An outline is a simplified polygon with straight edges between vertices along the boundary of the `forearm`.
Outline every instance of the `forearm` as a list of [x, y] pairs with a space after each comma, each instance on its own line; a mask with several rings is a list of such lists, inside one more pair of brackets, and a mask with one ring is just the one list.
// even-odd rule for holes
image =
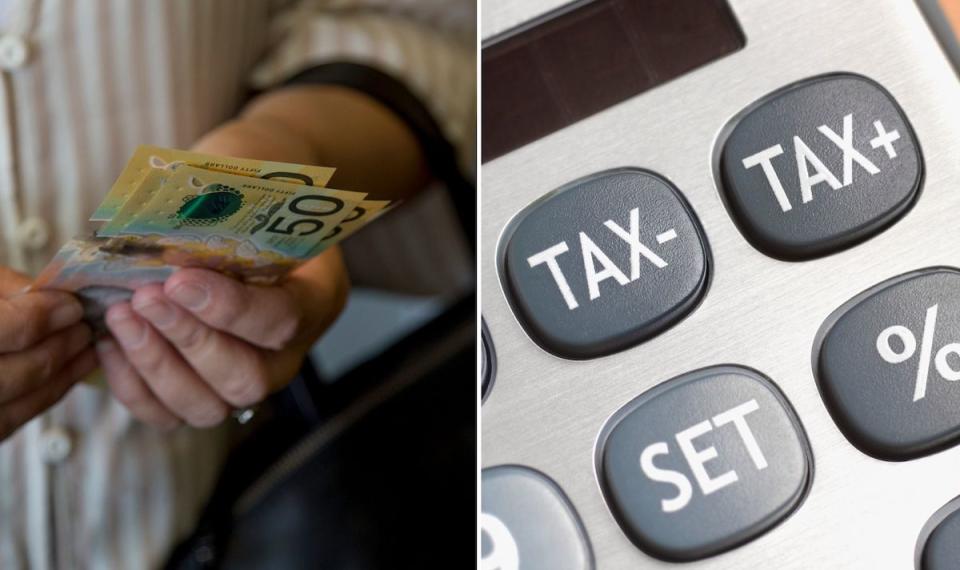
[[[332, 166], [338, 168], [330, 186], [340, 189], [367, 192], [374, 199], [404, 199], [422, 189], [429, 179], [422, 151], [416, 138], [403, 121], [376, 101], [355, 90], [330, 86], [294, 86], [266, 93], [251, 101], [238, 117], [209, 132], [194, 146], [196, 150], [215, 154], [299, 163]], [[291, 292], [301, 310], [301, 328], [293, 345], [310, 345], [337, 315], [345, 302], [349, 282], [339, 248], [334, 247], [296, 270], [284, 286]]]
[[235, 156], [337, 167], [331, 184], [334, 188], [366, 192], [374, 199], [399, 199], [409, 197], [424, 187], [429, 177], [422, 151], [414, 135], [402, 120], [375, 100], [356, 90], [334, 86], [291, 86], [266, 93], [252, 100], [238, 117], [210, 132], [195, 145], [196, 150]]

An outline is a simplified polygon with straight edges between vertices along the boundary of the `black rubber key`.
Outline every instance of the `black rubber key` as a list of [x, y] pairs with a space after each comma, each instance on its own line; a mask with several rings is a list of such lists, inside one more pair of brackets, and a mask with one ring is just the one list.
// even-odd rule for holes
[[704, 233], [689, 206], [674, 186], [658, 175], [639, 169], [618, 169], [580, 179], [549, 194], [526, 209], [509, 225], [500, 248], [502, 276], [512, 307], [530, 337], [547, 351], [565, 358], [586, 359], [622, 350], [652, 337], [677, 323], [697, 305], [708, 286], [709, 256]]
[[481, 354], [481, 398], [485, 400], [491, 388], [496, 371], [496, 359], [494, 346], [488, 329], [485, 320], [481, 319], [481, 337], [482, 341]]
[[923, 528], [919, 540], [921, 548], [919, 551], [920, 557], [919, 569], [924, 570], [956, 570], [960, 562], [960, 496], [946, 504], [933, 515]]
[[480, 570], [589, 570], [593, 568], [592, 553], [581, 523], [565, 495], [555, 483], [540, 472], [524, 467], [511, 465], [484, 469], [482, 473], [482, 501], [480, 518], [481, 536], [481, 551]]
[[719, 366], [688, 373], [664, 383], [633, 400], [615, 414], [600, 433], [596, 468], [606, 500], [624, 532], [638, 547], [653, 556], [670, 561], [688, 561], [714, 555], [753, 539], [785, 519], [800, 503], [812, 479], [811, 452], [801, 425], [785, 397], [769, 380], [754, 370], [733, 366]]
[[915, 135], [903, 111], [888, 92], [872, 80], [852, 74], [831, 74], [796, 82], [757, 101], [731, 122], [721, 140], [719, 163], [720, 184], [725, 201], [740, 230], [757, 249], [778, 259], [797, 260], [822, 256], [860, 243], [892, 224], [912, 206], [919, 192], [923, 173], [923, 163]]
[[929, 454], [960, 442], [960, 330], [960, 271], [950, 268], [929, 268], [905, 274], [881, 283], [856, 296], [830, 315], [818, 334], [814, 352], [819, 390], [835, 422], [851, 443], [868, 455], [887, 460], [906, 460]]

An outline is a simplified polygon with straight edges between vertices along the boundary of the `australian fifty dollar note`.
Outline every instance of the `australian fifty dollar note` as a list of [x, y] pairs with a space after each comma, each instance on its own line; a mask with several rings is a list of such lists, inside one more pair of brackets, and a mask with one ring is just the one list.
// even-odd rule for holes
[[157, 170], [171, 170], [183, 165], [198, 167], [206, 170], [258, 178], [278, 180], [296, 184], [320, 187], [325, 186], [335, 172], [334, 168], [211, 155], [182, 150], [143, 145], [138, 147], [111, 188], [107, 195], [90, 218], [91, 221], [110, 221], [132, 194], [133, 195], [150, 173]]
[[203, 242], [212, 237], [231, 239], [249, 249], [268, 252], [287, 257], [305, 259], [318, 253], [342, 237], [336, 228], [356, 210], [366, 194], [320, 188], [215, 172], [184, 166], [172, 171], [159, 170], [150, 172], [135, 193], [97, 234], [102, 237], [121, 236], [139, 236], [144, 240], [172, 243]]

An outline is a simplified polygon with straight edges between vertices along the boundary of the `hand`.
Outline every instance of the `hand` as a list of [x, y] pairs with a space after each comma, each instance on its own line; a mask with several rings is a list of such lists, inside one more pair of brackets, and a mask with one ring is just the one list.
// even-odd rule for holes
[[97, 367], [96, 355], [91, 345], [92, 333], [88, 326], [81, 322], [83, 310], [78, 300], [70, 294], [58, 292], [22, 292], [31, 283], [27, 277], [7, 268], [0, 267], [0, 440], [5, 439], [21, 426], [57, 402], [76, 382], [92, 372]]
[[338, 315], [346, 299], [348, 284], [339, 248], [333, 248], [294, 271], [284, 284], [272, 287], [248, 285], [205, 269], [180, 269], [163, 284], [138, 289], [129, 303], [116, 304], [107, 311], [106, 322], [114, 338], [100, 341], [96, 348], [113, 394], [141, 421], [171, 429], [183, 422], [195, 427], [209, 427], [224, 421], [231, 409], [252, 406], [293, 379], [311, 345]]

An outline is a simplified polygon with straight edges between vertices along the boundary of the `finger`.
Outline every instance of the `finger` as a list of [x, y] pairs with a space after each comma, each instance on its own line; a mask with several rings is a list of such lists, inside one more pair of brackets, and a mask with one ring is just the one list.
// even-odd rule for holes
[[165, 282], [164, 291], [169, 298], [208, 325], [264, 348], [278, 350], [286, 346], [297, 334], [300, 323], [300, 312], [291, 294], [285, 288], [248, 285], [208, 270], [188, 268], [179, 270]]
[[259, 350], [246, 342], [210, 327], [185, 310], [174, 304], [164, 294], [162, 286], [150, 286], [138, 289], [130, 303], [135, 311], [149, 321], [157, 331], [173, 345], [186, 361], [222, 398], [235, 407], [250, 406], [263, 400], [270, 392], [270, 379]]
[[17, 294], [22, 292], [28, 288], [32, 282], [30, 278], [24, 274], [5, 266], [0, 266], [0, 295], [7, 296]]
[[66, 363], [90, 345], [93, 336], [90, 329], [85, 323], [78, 323], [64, 330], [48, 337], [40, 343], [21, 352], [0, 355], [0, 402], [8, 402], [39, 388], [63, 368]]
[[21, 351], [53, 333], [79, 322], [83, 315], [83, 308], [77, 299], [71, 294], [54, 291], [42, 291], [25, 293], [9, 298], [0, 298], [0, 353]]
[[144, 320], [136, 315], [128, 303], [118, 303], [107, 311], [106, 320], [108, 327], [122, 348], [125, 355], [153, 393], [167, 409], [194, 427], [209, 427], [221, 423], [226, 417], [229, 410], [225, 402], [186, 364], [181, 356]]
[[180, 419], [166, 408], [149, 389], [145, 382], [123, 353], [114, 340], [107, 338], [97, 342], [96, 350], [108, 384], [113, 395], [140, 421], [165, 429], [173, 429], [181, 424]]
[[0, 439], [6, 438], [21, 426], [59, 401], [74, 384], [94, 371], [97, 365], [96, 352], [92, 348], [88, 348], [71, 360], [48, 382], [38, 389], [28, 393], [4, 406], [3, 412], [0, 416]]

